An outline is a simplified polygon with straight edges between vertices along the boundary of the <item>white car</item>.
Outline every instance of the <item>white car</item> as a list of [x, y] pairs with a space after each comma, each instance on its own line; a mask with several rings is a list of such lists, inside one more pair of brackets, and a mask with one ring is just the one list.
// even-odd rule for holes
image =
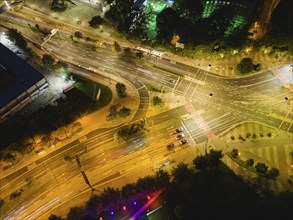
[[183, 134], [184, 133], [180, 134], [174, 137], [177, 139], [182, 139], [186, 136]]
[[178, 133], [185, 131], [184, 130], [184, 128], [182, 127], [180, 127], [176, 129], [175, 132]]

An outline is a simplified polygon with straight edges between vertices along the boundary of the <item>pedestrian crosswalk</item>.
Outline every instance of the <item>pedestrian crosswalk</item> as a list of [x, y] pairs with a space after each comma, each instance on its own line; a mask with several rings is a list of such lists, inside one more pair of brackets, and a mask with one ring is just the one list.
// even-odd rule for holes
[[198, 126], [198, 127], [202, 129], [204, 134], [205, 134], [207, 138], [211, 138], [211, 137], [215, 136], [208, 124], [207, 124], [203, 118], [200, 114], [197, 114], [195, 109], [191, 103], [190, 103], [186, 105], [185, 106], [186, 110], [188, 111], [191, 116]]

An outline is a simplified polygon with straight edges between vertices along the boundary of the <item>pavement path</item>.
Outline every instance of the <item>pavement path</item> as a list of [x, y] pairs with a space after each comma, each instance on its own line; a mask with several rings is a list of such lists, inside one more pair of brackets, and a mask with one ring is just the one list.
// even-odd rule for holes
[[[288, 180], [293, 178], [293, 170], [291, 166], [293, 163], [293, 159], [290, 154], [293, 150], [293, 134], [257, 123], [249, 122], [238, 124], [238, 125], [218, 135], [218, 139], [211, 140], [209, 144], [213, 146], [217, 149], [223, 150], [223, 153], [229, 152], [235, 147], [240, 153], [239, 158], [244, 161], [250, 158], [254, 159], [254, 164], [261, 163], [265, 163], [269, 168], [269, 169], [274, 167], [280, 170], [280, 174], [277, 178], [277, 181], [270, 181], [270, 186], [273, 191], [280, 191], [278, 192], [289, 190], [293, 191], [293, 186]], [[223, 159], [224, 163], [232, 169], [236, 174], [240, 174], [239, 169], [240, 166], [226, 156]], [[248, 172], [248, 170], [244, 169]]]

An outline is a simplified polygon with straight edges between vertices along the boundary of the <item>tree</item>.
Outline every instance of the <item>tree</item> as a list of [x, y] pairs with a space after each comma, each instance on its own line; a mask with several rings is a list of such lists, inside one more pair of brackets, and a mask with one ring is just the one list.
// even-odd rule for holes
[[206, 156], [200, 155], [202, 156], [197, 156], [193, 161], [193, 163], [196, 169], [202, 171], [207, 169], [208, 165], [208, 161]]
[[102, 207], [106, 210], [115, 210], [119, 208], [121, 196], [121, 192], [118, 188], [108, 187], [104, 189], [105, 190], [101, 193], [101, 197]]
[[134, 8], [127, 14], [125, 18], [125, 22], [121, 23], [121, 21], [118, 26], [118, 30], [122, 32], [125, 32], [130, 35], [134, 37], [141, 38], [141, 39], [147, 36], [146, 19], [145, 20], [146, 15], [144, 12], [137, 8]]
[[105, 17], [114, 24], [118, 26], [124, 23], [126, 17], [131, 10], [134, 0], [114, 0], [116, 1], [111, 0], [109, 1], [107, 0], [107, 2], [110, 6], [109, 10], [105, 13]]
[[259, 64], [255, 65], [253, 64], [252, 59], [245, 57], [247, 58], [243, 58], [239, 64], [237, 66], [237, 70], [241, 73], [248, 73], [252, 71], [257, 70], [261, 67], [260, 66]]
[[268, 166], [264, 163], [257, 163], [255, 166], [257, 172], [261, 174], [266, 174], [268, 170]]
[[[51, 8], [49, 8], [53, 11], [58, 11], [60, 12], [65, 11], [66, 7], [66, 5], [64, 3], [65, 0], [61, 0], [61, 3], [59, 3], [59, 0], [53, 0], [51, 4]], [[66, 0], [68, 1], [70, 0]]]
[[267, 173], [268, 177], [269, 177], [273, 179], [276, 179], [277, 176], [279, 176], [279, 170], [276, 168], [272, 168], [268, 171], [268, 175]]
[[135, 122], [121, 128], [117, 131], [116, 135], [118, 139], [121, 138], [124, 140], [128, 140], [129, 138], [138, 137], [143, 135], [145, 131], [149, 131], [148, 130], [146, 126], [145, 120], [140, 120], [139, 122]]
[[170, 151], [174, 149], [175, 145], [172, 143], [173, 144], [168, 144], [167, 146], [167, 150]]
[[32, 186], [33, 182], [33, 178], [30, 176], [29, 176], [25, 178], [26, 184], [27, 182], [28, 187]]
[[51, 214], [48, 219], [49, 220], [61, 220], [63, 219], [59, 216], [52, 214]]
[[32, 59], [39, 60], [40, 58], [38, 54], [34, 51], [33, 52], [32, 48], [28, 47], [25, 49], [25, 51], [28, 57]]
[[170, 176], [168, 172], [164, 170], [160, 169], [162, 170], [157, 171], [155, 174], [155, 176], [158, 188], [159, 187], [164, 187], [164, 188], [168, 186], [169, 186], [170, 182]]
[[114, 41], [114, 48], [116, 52], [120, 52], [121, 51], [121, 47], [117, 41]]
[[191, 178], [192, 174], [193, 174], [193, 170], [189, 168], [188, 169], [188, 165], [182, 162], [181, 162], [176, 166], [178, 167], [173, 167], [171, 172], [175, 182], [182, 182], [186, 181]]
[[179, 14], [192, 21], [193, 22], [195, 22], [201, 15], [203, 11], [203, 8], [202, 1], [198, 0], [175, 0], [173, 6], [172, 6], [178, 13]]
[[291, 24], [293, 19], [292, 6], [292, 1], [290, 0], [282, 0], [277, 6], [275, 10], [274, 10], [272, 14], [271, 21], [268, 25], [268, 33], [266, 37], [264, 37], [263, 41], [269, 41], [269, 43], [274, 44], [285, 44], [289, 46], [291, 44], [292, 46], [293, 28]]
[[120, 117], [126, 117], [130, 115], [131, 111], [130, 109], [125, 107], [124, 105], [119, 111], [118, 114]]
[[157, 188], [156, 182], [156, 178], [153, 176], [148, 176], [141, 177], [137, 180], [136, 185], [138, 191], [143, 194], [148, 194], [154, 192]]
[[118, 105], [111, 105], [109, 109], [109, 113], [106, 118], [108, 120], [112, 120], [112, 119], [116, 118], [116, 117], [118, 113], [117, 109], [118, 107]]
[[88, 22], [91, 27], [96, 28], [103, 24], [105, 21], [102, 17], [99, 16], [95, 16], [91, 19], [92, 20]]
[[11, 199], [9, 200], [13, 200], [21, 196], [23, 191], [23, 189], [20, 189], [16, 191], [12, 193], [11, 193], [9, 198]]
[[245, 163], [247, 167], [248, 166], [253, 166], [254, 164], [254, 160], [250, 158], [248, 159], [247, 159]]
[[70, 220], [75, 220], [82, 219], [83, 215], [84, 217], [85, 212], [82, 207], [80, 207], [74, 206], [76, 207], [71, 207], [67, 215], [67, 218], [65, 219]]
[[45, 148], [50, 147], [53, 140], [52, 141], [53, 137], [49, 135], [44, 135], [41, 139], [41, 140], [38, 145], [43, 148]]
[[5, 203], [5, 201], [4, 200], [0, 198], [0, 210], [2, 208]]
[[179, 21], [179, 16], [175, 10], [169, 7], [167, 7], [158, 14], [156, 19], [157, 27], [157, 37], [158, 41], [162, 43], [166, 42], [170, 42], [175, 33], [175, 29], [178, 19]]
[[74, 33], [74, 35], [77, 39], [78, 37], [78, 39], [83, 37], [83, 34], [81, 32], [77, 31]]
[[125, 98], [126, 96], [126, 86], [122, 83], [117, 83], [116, 86], [116, 91], [119, 97], [121, 98]]
[[67, 162], [71, 162], [73, 158], [67, 155], [64, 155], [63, 158], [63, 160]]
[[16, 45], [17, 46], [22, 49], [26, 50], [27, 48], [27, 43], [23, 36], [20, 32], [15, 29], [9, 29], [8, 34], [9, 39], [15, 43]]
[[60, 60], [54, 64], [54, 70], [60, 72], [68, 72], [68, 66], [69, 68], [68, 64]]
[[220, 161], [220, 160], [223, 156], [222, 151], [214, 150], [212, 149], [207, 155], [207, 157], [209, 168], [213, 169], [217, 169], [219, 165]]
[[132, 183], [128, 183], [122, 187], [121, 192], [122, 199], [127, 200], [133, 198], [135, 198], [138, 194], [136, 184]]
[[48, 54], [44, 54], [42, 58], [42, 62], [44, 65], [45, 66], [50, 69], [54, 69], [53, 68], [55, 62], [54, 58], [50, 55]]
[[163, 103], [162, 99], [157, 96], [154, 96], [153, 101], [154, 106], [161, 105]]
[[97, 215], [98, 217], [98, 215], [102, 210], [101, 198], [100, 195], [92, 195], [88, 201], [86, 203], [85, 207], [85, 211], [90, 214], [93, 218], [96, 218]]
[[9, 152], [7, 153], [3, 153], [1, 156], [2, 161], [6, 163], [13, 164], [11, 163], [15, 162], [16, 158], [17, 157], [13, 154]]
[[141, 51], [139, 51], [135, 53], [136, 57], [140, 59], [144, 58], [143, 57], [143, 52]]
[[238, 157], [239, 154], [238, 149], [233, 148], [231, 152], [232, 157], [234, 158]]
[[224, 36], [225, 32], [229, 26], [234, 15], [233, 8], [228, 6], [223, 6], [225, 7], [220, 7], [219, 9], [214, 11], [210, 17], [206, 18], [200, 19], [194, 24], [193, 28], [194, 32], [192, 33], [194, 38], [194, 42], [200, 44], [207, 44], [213, 41], [222, 39]]

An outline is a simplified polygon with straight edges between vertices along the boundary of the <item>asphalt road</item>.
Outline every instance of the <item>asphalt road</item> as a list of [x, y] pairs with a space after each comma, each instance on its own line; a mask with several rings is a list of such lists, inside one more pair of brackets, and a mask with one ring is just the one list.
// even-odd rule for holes
[[[173, 64], [167, 61], [150, 57], [145, 58], [148, 65], [140, 63], [128, 63], [107, 52], [66, 41], [56, 37], [45, 44], [44, 49], [63, 60], [73, 64], [89, 77], [102, 77], [117, 78], [130, 84], [136, 88], [140, 102], [138, 110], [132, 121], [145, 118], [149, 103], [149, 97], [146, 85], [164, 89], [166, 91], [185, 97], [189, 104], [146, 118], [150, 131], [145, 137], [132, 140], [126, 143], [118, 143], [114, 141], [114, 135], [119, 127], [108, 129], [98, 129], [84, 135], [86, 140], [74, 140], [69, 144], [40, 158], [30, 165], [6, 177], [1, 179], [1, 196], [6, 199], [16, 188], [26, 187], [26, 177], [33, 177], [33, 188], [15, 205], [11, 205], [9, 214], [4, 219], [18, 218], [25, 219], [33, 219], [51, 210], [61, 202], [67, 201], [88, 189], [81, 175], [80, 169], [74, 159], [70, 161], [64, 161], [64, 155], [73, 158], [78, 154], [81, 159], [84, 169], [92, 185], [96, 188], [109, 181], [118, 179], [139, 171], [144, 167], [152, 169], [163, 161], [194, 156], [198, 145], [207, 141], [210, 133], [217, 135], [236, 124], [245, 121], [256, 121], [273, 127], [292, 132], [292, 107], [290, 103], [292, 96], [290, 92], [282, 88], [282, 81], [271, 71], [243, 78], [231, 79], [215, 75], [203, 70], [181, 64]], [[188, 143], [183, 148], [174, 137], [174, 129], [181, 126], [185, 128], [184, 133]], [[35, 32], [25, 30], [25, 36], [40, 44], [43, 36]], [[177, 149], [176, 153], [169, 152], [165, 147], [170, 143], [174, 143]], [[290, 97], [289, 101], [284, 101], [284, 97]]]

